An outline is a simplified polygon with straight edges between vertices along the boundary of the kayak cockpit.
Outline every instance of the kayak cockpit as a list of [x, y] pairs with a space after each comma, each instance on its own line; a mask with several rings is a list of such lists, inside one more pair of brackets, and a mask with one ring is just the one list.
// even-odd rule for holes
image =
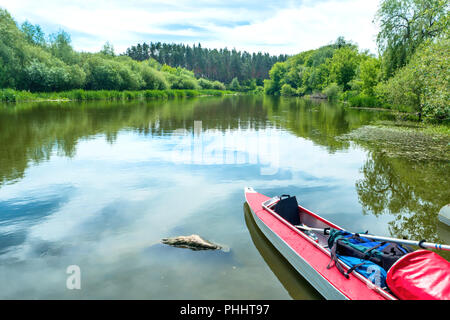
[[[311, 230], [307, 230], [300, 228], [303, 226], [305, 227], [318, 229], [333, 228], [340, 230], [341, 228], [316, 215], [303, 207], [299, 206], [295, 196], [291, 197], [286, 195], [279, 197], [275, 197], [263, 203], [262, 206], [271, 213], [277, 215], [292, 226], [297, 228], [302, 233], [306, 235], [324, 248], [328, 248], [328, 241], [329, 235], [322, 232]], [[279, 205], [283, 203], [282, 207]], [[283, 202], [279, 201], [283, 199]]]

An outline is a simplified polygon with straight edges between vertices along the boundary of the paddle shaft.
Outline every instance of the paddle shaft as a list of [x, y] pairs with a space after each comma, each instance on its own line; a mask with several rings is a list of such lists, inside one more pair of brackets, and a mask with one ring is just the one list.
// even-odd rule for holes
[[[450, 251], [450, 245], [438, 244], [421, 241], [410, 240], [393, 238], [387, 237], [377, 236], [375, 235], [361, 234], [363, 237], [371, 239], [389, 242], [393, 242], [402, 244], [407, 245], [414, 245], [423, 248], [435, 249], [440, 250]], [[300, 226], [298, 225], [295, 227], [305, 230], [321, 232], [328, 234], [329, 230], [328, 229], [312, 228], [305, 226]], [[356, 233], [351, 233], [354, 234]]]

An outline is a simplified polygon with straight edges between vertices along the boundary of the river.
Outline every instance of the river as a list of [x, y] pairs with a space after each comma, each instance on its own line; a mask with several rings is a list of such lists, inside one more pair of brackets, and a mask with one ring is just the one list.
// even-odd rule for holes
[[[322, 101], [246, 96], [228, 96], [162, 101], [106, 102], [49, 102], [0, 105], [0, 291], [0, 299], [321, 299], [320, 295], [302, 278], [297, 275], [257, 229], [244, 203], [244, 187], [249, 186], [269, 196], [294, 194], [303, 206], [347, 229], [359, 232], [367, 230], [374, 234], [449, 242], [449, 231], [438, 224], [437, 213], [450, 199], [448, 183], [450, 177], [449, 162], [437, 159], [420, 160], [391, 155], [384, 150], [339, 137], [377, 120], [390, 118], [387, 112], [349, 109]], [[225, 247], [223, 251], [194, 251], [167, 246], [160, 243], [162, 237], [196, 234]], [[68, 290], [68, 266], [79, 267], [80, 289]]]

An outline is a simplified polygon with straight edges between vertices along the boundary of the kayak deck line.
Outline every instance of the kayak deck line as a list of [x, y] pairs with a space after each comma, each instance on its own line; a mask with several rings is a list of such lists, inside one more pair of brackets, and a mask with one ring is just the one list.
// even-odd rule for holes
[[[314, 232], [314, 239], [287, 221], [269, 207], [277, 201], [270, 203], [275, 200], [258, 193], [252, 188], [246, 187], [245, 192], [245, 197], [253, 217], [257, 225], [266, 237], [300, 274], [315, 287], [318, 292], [327, 299], [372, 300], [396, 300], [396, 297], [379, 287], [357, 272], [352, 272], [347, 280], [336, 268], [326, 269], [331, 257], [327, 242], [328, 236], [321, 232]], [[342, 230], [340, 227], [299, 205], [300, 220], [307, 226], [314, 228], [331, 228]], [[350, 268], [342, 262], [345, 269]]]

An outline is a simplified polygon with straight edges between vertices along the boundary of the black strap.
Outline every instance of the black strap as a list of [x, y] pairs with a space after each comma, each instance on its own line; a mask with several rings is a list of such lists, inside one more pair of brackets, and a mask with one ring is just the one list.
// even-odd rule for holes
[[337, 257], [336, 250], [337, 245], [335, 244], [341, 239], [338, 239], [333, 245], [330, 251], [331, 260], [330, 261], [327, 267], [327, 269], [329, 269], [333, 266], [332, 264], [334, 261], [334, 264], [341, 274], [343, 274], [347, 279], [349, 278], [349, 274], [346, 273], [343, 267], [339, 261]]
[[360, 263], [355, 265], [349, 269], [348, 270], [346, 273], [348, 275], [358, 268], [359, 267], [365, 264], [366, 262], [364, 261]]
[[[363, 265], [367, 261], [364, 261], [360, 263], [353, 266], [346, 271], [345, 271], [343, 267], [339, 261], [336, 253], [337, 247], [337, 242], [341, 240], [342, 239], [337, 239], [333, 244], [332, 249], [331, 247], [330, 253], [331, 259], [327, 267], [329, 270], [332, 266], [334, 260], [334, 264], [340, 272], [342, 274], [348, 279], [350, 274], [359, 267]], [[369, 248], [365, 251], [364, 252], [364, 257], [360, 260], [365, 260], [366, 257], [370, 256], [370, 252], [373, 250], [386, 244], [388, 242], [381, 242], [373, 247]], [[355, 237], [359, 237], [358, 233]]]
[[418, 245], [420, 248], [427, 249], [424, 245], [423, 247], [423, 243], [424, 243], [427, 241], [423, 239], [424, 240], [420, 240], [418, 244]]
[[388, 242], [382, 242], [378, 244], [373, 247], [368, 249], [365, 251], [364, 252], [365, 257], [368, 256], [368, 255], [371, 251], [380, 247], [386, 244]]

